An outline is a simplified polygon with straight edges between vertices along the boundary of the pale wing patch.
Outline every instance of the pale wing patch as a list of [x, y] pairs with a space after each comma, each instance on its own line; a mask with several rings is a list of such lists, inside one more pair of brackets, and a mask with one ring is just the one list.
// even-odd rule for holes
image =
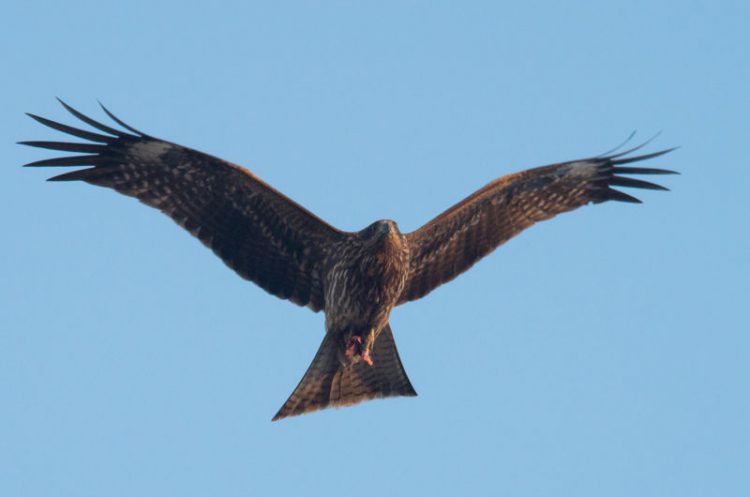
[[594, 177], [597, 173], [597, 169], [599, 165], [595, 162], [591, 161], [579, 161], [568, 164], [565, 170], [564, 175], [572, 177]]
[[129, 148], [128, 152], [133, 156], [145, 161], [160, 159], [164, 154], [173, 148], [172, 144], [166, 142], [150, 140], [145, 141], [140, 141], [132, 144]]

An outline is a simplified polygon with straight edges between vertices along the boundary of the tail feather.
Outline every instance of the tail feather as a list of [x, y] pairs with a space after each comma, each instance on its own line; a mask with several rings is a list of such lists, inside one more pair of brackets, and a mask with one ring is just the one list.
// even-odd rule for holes
[[272, 420], [276, 421], [285, 417], [298, 415], [333, 406], [337, 407], [350, 405], [371, 399], [395, 396], [417, 396], [401, 363], [390, 326], [386, 325], [377, 338], [373, 346], [371, 357], [374, 364], [371, 366], [362, 361], [352, 364], [343, 364], [339, 361], [336, 341], [337, 337], [331, 334], [326, 335], [314, 359], [297, 387]]

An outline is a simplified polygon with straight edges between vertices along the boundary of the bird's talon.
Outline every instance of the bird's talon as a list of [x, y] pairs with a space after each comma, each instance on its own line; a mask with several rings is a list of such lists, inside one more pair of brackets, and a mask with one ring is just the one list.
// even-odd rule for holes
[[370, 366], [373, 366], [373, 362], [369, 352], [365, 351], [361, 356], [362, 360]]

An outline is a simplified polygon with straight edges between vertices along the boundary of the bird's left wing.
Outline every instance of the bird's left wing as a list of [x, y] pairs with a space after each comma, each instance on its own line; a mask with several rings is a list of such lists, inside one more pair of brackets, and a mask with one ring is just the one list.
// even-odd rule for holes
[[61, 102], [76, 117], [104, 134], [80, 129], [30, 114], [33, 119], [47, 126], [88, 141], [84, 143], [44, 141], [27, 141], [19, 143], [31, 146], [85, 154], [35, 161], [26, 166], [94, 166], [51, 177], [51, 181], [81, 180], [94, 185], [108, 187], [162, 211], [212, 249], [230, 268], [272, 294], [318, 311], [324, 307], [321, 266], [329, 248], [345, 234], [326, 223], [243, 168], [203, 153], [149, 136], [127, 125], [105, 110], [112, 119], [125, 128], [127, 132], [99, 123]]
[[558, 214], [573, 210], [590, 202], [599, 203], [611, 200], [640, 203], [638, 199], [611, 187], [630, 187], [661, 190], [667, 189], [652, 183], [628, 177], [633, 174], [647, 175], [675, 173], [669, 170], [635, 167], [622, 167], [626, 164], [654, 158], [667, 153], [672, 149], [636, 156], [627, 156], [639, 147], [619, 154], [567, 162], [528, 170], [497, 179], [449, 209], [419, 229], [406, 235], [411, 255], [409, 276], [399, 304], [420, 298], [442, 284], [456, 277], [504, 242], [537, 222], [552, 218]]

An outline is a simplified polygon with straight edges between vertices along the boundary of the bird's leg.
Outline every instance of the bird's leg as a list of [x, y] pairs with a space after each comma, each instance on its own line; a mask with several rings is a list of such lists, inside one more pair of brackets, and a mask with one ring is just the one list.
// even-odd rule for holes
[[373, 346], [375, 338], [375, 330], [371, 329], [367, 335], [360, 354], [362, 360], [370, 366], [373, 366], [373, 361], [370, 355], [370, 352]]

